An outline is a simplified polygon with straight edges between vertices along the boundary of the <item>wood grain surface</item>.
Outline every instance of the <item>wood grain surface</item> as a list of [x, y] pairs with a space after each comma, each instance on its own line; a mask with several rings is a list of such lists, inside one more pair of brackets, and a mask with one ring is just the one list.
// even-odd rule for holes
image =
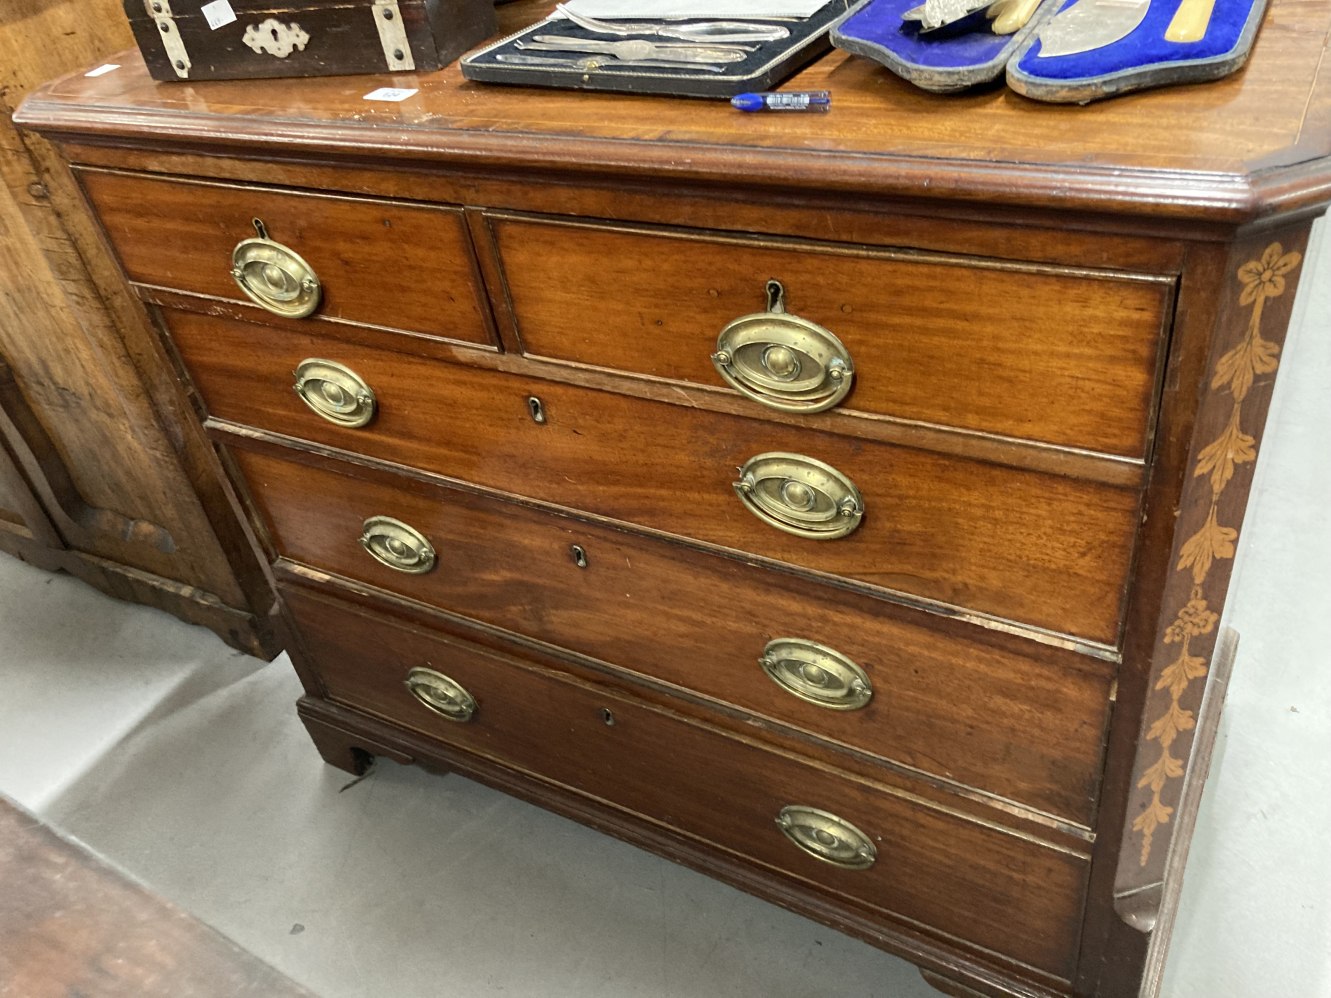
[[[467, 83], [456, 64], [436, 73], [304, 81], [299, 109], [293, 112], [282, 88], [260, 83], [158, 84], [151, 80], [136, 53], [117, 57], [125, 69], [93, 80], [73, 76], [45, 89], [24, 108], [20, 121], [52, 131], [144, 138], [170, 143], [223, 141], [236, 148], [263, 149], [285, 134], [299, 138], [301, 151], [362, 155], [368, 151], [465, 167], [483, 158], [492, 168], [587, 174], [614, 172], [729, 186], [742, 176], [747, 189], [802, 186], [877, 195], [1235, 220], [1320, 203], [1331, 180], [1331, 84], [1321, 66], [1331, 12], [1329, 0], [1274, 0], [1246, 68], [1222, 81], [1130, 95], [1082, 108], [1040, 104], [998, 87], [953, 96], [923, 93], [871, 61], [833, 51], [790, 80], [791, 90], [831, 90], [835, 106], [829, 115], [748, 115], [740, 125], [726, 103]], [[524, 0], [501, 9], [500, 31], [514, 30], [548, 13], [548, 3]], [[400, 104], [367, 104], [362, 95], [381, 85], [418, 89], [419, 95]]]
[[[341, 604], [287, 592], [288, 605], [313, 649], [330, 696], [452, 745], [590, 797], [797, 880], [812, 891], [906, 918], [947, 934], [1007, 954], [1057, 977], [1069, 975], [1086, 868], [1082, 859], [899, 796], [635, 701], [620, 693], [535, 668], [413, 628], [362, 615]], [[787, 804], [805, 804], [834, 812], [873, 838], [880, 859], [868, 870], [846, 870], [804, 854], [780, 833], [774, 819]], [[462, 684], [479, 704], [470, 722], [446, 720], [419, 704], [402, 685], [408, 668], [423, 663]]]
[[17, 130], [9, 117], [22, 98], [50, 76], [88, 63], [124, 46], [131, 36], [118, 0], [10, 0], [0, 10], [0, 360], [12, 373], [10, 425], [25, 425], [18, 449], [30, 458], [24, 475], [55, 540], [17, 537], [4, 549], [48, 569], [64, 569], [114, 595], [143, 602], [215, 628], [224, 639], [259, 655], [277, 653], [264, 620], [273, 598], [232, 511], [207, 499], [209, 489], [220, 490], [219, 470], [204, 437], [193, 424], [173, 379], [158, 358], [142, 310], [129, 292], [82, 206], [69, 172], [54, 148], [37, 134]]
[[255, 238], [254, 218], [262, 220], [270, 238], [295, 252], [310, 265], [321, 281], [323, 300], [315, 316], [420, 332], [482, 344], [492, 342], [484, 300], [461, 212], [457, 209], [337, 197], [247, 185], [202, 184], [181, 179], [163, 180], [128, 174], [81, 170], [77, 174], [130, 280], [231, 300], [248, 300], [231, 275], [232, 253], [238, 242]]
[[[682, 560], [678, 546], [453, 490], [358, 473], [343, 464], [328, 471], [253, 450], [231, 449], [281, 558], [376, 586], [530, 638], [535, 638], [815, 735], [827, 743], [861, 751], [1085, 826], [1091, 823], [1109, 701], [1111, 665], [958, 627], [947, 631], [931, 617], [775, 572], [758, 572], [731, 559], [694, 553]], [[868, 708], [834, 712], [805, 703], [776, 686], [757, 665], [766, 644], [777, 637], [799, 637], [832, 646], [866, 669], [876, 692]], [[392, 515], [426, 534], [439, 556], [438, 568], [420, 577], [396, 572], [369, 557], [358, 542], [368, 515]], [[574, 543], [586, 553], [587, 567], [581, 570], [570, 555]]]
[[83, 846], [62, 836], [6, 799], [0, 798], [0, 938], [0, 996], [7, 998], [213, 998], [312, 998], [310, 993], [218, 933], [107, 865]]
[[[167, 319], [175, 343], [212, 417], [318, 442], [558, 506], [576, 509], [808, 569], [1114, 645], [1135, 537], [1138, 500], [1136, 491], [1012, 469], [660, 403], [457, 365], [445, 365], [398, 353], [187, 313], [171, 313]], [[868, 510], [860, 529], [840, 540], [818, 541], [792, 536], [758, 520], [734, 495], [735, 470], [755, 455], [774, 452], [804, 453], [839, 470], [858, 486]], [[325, 357], [352, 368], [374, 389], [380, 402], [375, 422], [359, 430], [335, 426], [312, 413], [291, 390], [291, 371], [308, 357]], [[549, 417], [543, 425], [532, 421], [526, 400], [539, 396]]]
[[490, 220], [521, 347], [530, 354], [691, 383], [723, 384], [710, 360], [722, 328], [736, 318], [765, 311], [764, 280], [782, 281], [788, 312], [824, 326], [845, 345], [855, 366], [853, 393], [841, 408], [1030, 439], [1140, 458], [1145, 450], [1174, 279], [1164, 276], [1091, 273], [907, 253], [879, 254], [805, 241], [725, 240], [685, 231], [575, 225], [553, 219], [498, 217]]

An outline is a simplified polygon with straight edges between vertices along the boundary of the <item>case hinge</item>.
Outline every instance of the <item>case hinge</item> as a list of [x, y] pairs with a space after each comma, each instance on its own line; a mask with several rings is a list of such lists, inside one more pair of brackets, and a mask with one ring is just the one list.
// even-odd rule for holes
[[372, 12], [374, 17], [388, 70], [415, 70], [415, 64], [405, 27], [397, 0], [374, 0]]
[[170, 63], [177, 76], [183, 79], [188, 78], [191, 65], [189, 56], [176, 24], [169, 0], [144, 0], [144, 7], [149, 17], [153, 20], [161, 38]]

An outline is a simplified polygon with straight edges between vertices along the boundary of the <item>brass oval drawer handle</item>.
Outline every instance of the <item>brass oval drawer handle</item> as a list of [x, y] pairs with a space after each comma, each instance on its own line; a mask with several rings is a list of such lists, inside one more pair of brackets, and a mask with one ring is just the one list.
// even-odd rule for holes
[[825, 463], [799, 454], [773, 452], [754, 456], [739, 469], [740, 477], [733, 486], [742, 503], [761, 520], [779, 529], [801, 537], [823, 540], [844, 537], [858, 528], [864, 513], [863, 500], [858, 490], [848, 477]]
[[241, 289], [253, 301], [274, 314], [289, 318], [303, 318], [314, 312], [321, 300], [321, 282], [310, 265], [293, 250], [271, 239], [262, 220], [255, 218], [253, 222], [257, 237], [243, 240], [233, 250], [231, 274]]
[[405, 682], [408, 691], [423, 705], [434, 713], [456, 722], [466, 722], [471, 720], [477, 709], [477, 702], [467, 690], [454, 680], [443, 674], [427, 668], [417, 667], [408, 672]]
[[876, 849], [871, 839], [851, 823], [829, 812], [803, 805], [790, 805], [782, 808], [776, 821], [782, 832], [799, 848], [815, 858], [846, 869], [868, 869], [876, 860]]
[[765, 673], [783, 689], [802, 700], [827, 709], [845, 711], [862, 709], [868, 705], [873, 696], [872, 684], [867, 674], [858, 664], [834, 649], [809, 640], [797, 638], [777, 638], [767, 644], [759, 662]]
[[433, 568], [436, 560], [435, 551], [425, 536], [407, 524], [387, 516], [375, 516], [364, 521], [360, 542], [367, 552], [378, 561], [390, 568], [409, 574], [426, 574]]
[[295, 379], [294, 390], [304, 403], [319, 416], [337, 425], [349, 428], [363, 427], [372, 420], [376, 412], [377, 400], [374, 392], [365, 380], [345, 366], [329, 360], [318, 358], [308, 358], [300, 362], [293, 373]]
[[739, 317], [723, 327], [711, 359], [721, 377], [744, 395], [770, 408], [790, 412], [820, 412], [839, 404], [851, 390], [855, 370], [848, 350], [832, 332], [817, 324], [786, 312], [783, 286], [777, 280], [767, 282], [768, 311]]

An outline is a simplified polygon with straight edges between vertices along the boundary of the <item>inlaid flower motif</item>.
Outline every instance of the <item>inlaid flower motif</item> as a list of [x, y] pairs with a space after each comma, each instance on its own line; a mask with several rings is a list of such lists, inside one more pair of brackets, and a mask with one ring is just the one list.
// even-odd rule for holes
[[1259, 298], [1276, 298], [1285, 292], [1284, 275], [1295, 269], [1301, 261], [1301, 254], [1297, 252], [1284, 253], [1281, 243], [1272, 243], [1264, 252], [1261, 258], [1244, 264], [1238, 271], [1238, 277], [1243, 286], [1239, 303], [1244, 306], [1254, 303]]
[[1186, 638], [1210, 633], [1219, 619], [1217, 614], [1211, 611], [1205, 599], [1196, 598], [1189, 601], [1179, 612], [1175, 620], [1166, 630], [1165, 639], [1166, 644], [1180, 642]]

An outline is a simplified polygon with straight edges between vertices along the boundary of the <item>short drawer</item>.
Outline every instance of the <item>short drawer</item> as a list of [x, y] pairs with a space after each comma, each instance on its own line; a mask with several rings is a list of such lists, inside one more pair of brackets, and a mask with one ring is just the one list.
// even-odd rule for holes
[[[304, 438], [500, 490], [844, 578], [1111, 644], [1115, 644], [1137, 524], [1138, 491], [653, 401], [440, 361], [319, 337], [178, 312], [168, 319], [177, 345], [213, 417]], [[736, 470], [765, 454], [793, 454], [832, 468], [859, 492], [864, 513], [856, 530], [835, 540], [800, 537], [757, 516], [734, 487], [747, 479]], [[292, 372], [308, 357], [327, 358], [353, 371], [377, 400], [370, 423], [354, 428], [318, 416], [292, 389]], [[780, 461], [759, 468], [769, 508]], [[531, 399], [540, 399], [539, 419], [532, 418]], [[802, 498], [799, 484], [790, 489], [792, 504]], [[311, 379], [305, 395], [323, 390]]]
[[[1158, 370], [1172, 305], [1173, 278], [790, 241], [733, 238], [671, 230], [602, 226], [502, 215], [490, 219], [520, 342], [527, 354], [701, 385], [726, 386], [711, 357], [723, 346], [738, 347], [729, 369], [756, 391], [755, 412], [805, 394], [821, 400], [835, 384], [816, 389], [829, 356], [807, 348], [811, 333], [788, 316], [813, 322], [838, 340], [853, 372], [852, 389], [836, 409], [932, 423], [1134, 457], [1144, 454], [1153, 409]], [[783, 284], [787, 316], [758, 317], [767, 307], [765, 283], [774, 279]], [[803, 353], [803, 371], [792, 359]], [[725, 344], [717, 338], [729, 326]]]
[[[574, 652], [845, 747], [1083, 825], [1092, 824], [1112, 678], [1111, 664], [942, 621], [862, 596], [664, 542], [446, 488], [322, 468], [252, 451], [231, 448], [280, 556]], [[435, 566], [421, 575], [397, 570], [372, 557], [362, 545], [366, 519], [383, 515], [417, 530], [434, 551]], [[845, 663], [861, 672], [866, 695], [852, 690]], [[811, 643], [836, 653], [831, 661], [807, 654]]]
[[[96, 170], [80, 170], [80, 180], [131, 282], [248, 303], [252, 301], [233, 275], [233, 254], [240, 243], [257, 238], [256, 219], [270, 239], [295, 255], [318, 279], [320, 300], [311, 317], [346, 321], [492, 346], [493, 342], [485, 300], [461, 209], [249, 186]], [[263, 256], [270, 249], [250, 246], [256, 256], [243, 278], [265, 298], [277, 300], [276, 310], [292, 310], [307, 299], [298, 287], [302, 267], [287, 255]]]
[[[537, 777], [776, 874], [806, 890], [1014, 958], [1064, 980], [1072, 976], [1088, 867], [1085, 858], [797, 756], [774, 751], [595, 684], [589, 684], [289, 589], [283, 596], [329, 699], [366, 711], [453, 747]], [[844, 859], [841, 864], [817, 857], [794, 842], [777, 822], [784, 815], [792, 835], [823, 841], [808, 848]], [[813, 808], [836, 817], [819, 830], [816, 817], [792, 809]], [[435, 705], [429, 707], [407, 688], [408, 679]]]

